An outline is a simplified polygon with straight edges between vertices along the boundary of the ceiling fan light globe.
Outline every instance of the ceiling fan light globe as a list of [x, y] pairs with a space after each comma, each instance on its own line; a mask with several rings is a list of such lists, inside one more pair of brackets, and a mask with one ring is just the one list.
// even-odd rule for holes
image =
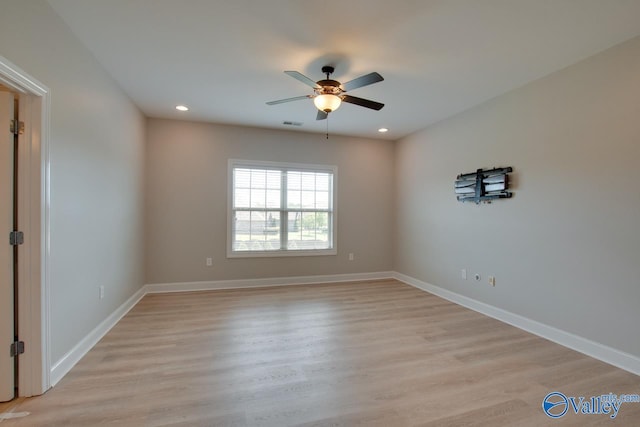
[[338, 96], [330, 94], [323, 94], [315, 97], [314, 102], [315, 106], [321, 111], [328, 113], [332, 112], [338, 109], [341, 104], [341, 100]]

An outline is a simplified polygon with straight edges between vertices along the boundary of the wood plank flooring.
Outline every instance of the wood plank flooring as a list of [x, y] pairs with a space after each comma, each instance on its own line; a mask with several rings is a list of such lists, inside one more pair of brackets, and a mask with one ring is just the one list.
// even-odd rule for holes
[[640, 394], [640, 377], [598, 361], [396, 281], [378, 281], [201, 292], [147, 295], [90, 351], [56, 387], [40, 397], [18, 400], [9, 410], [31, 414], [23, 418], [0, 421], [2, 427], [119, 425], [126, 426], [507, 426], [606, 425], [640, 426], [640, 403], [623, 403], [616, 420], [603, 415], [577, 415], [571, 412], [556, 421], [542, 413], [542, 400], [548, 392], [560, 391], [569, 396], [596, 396], [609, 393]]

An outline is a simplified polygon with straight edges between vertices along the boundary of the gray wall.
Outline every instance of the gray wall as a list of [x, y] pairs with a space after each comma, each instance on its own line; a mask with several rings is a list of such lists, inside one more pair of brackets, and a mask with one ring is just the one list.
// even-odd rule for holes
[[[396, 155], [396, 183], [397, 229], [395, 269], [404, 274], [635, 355], [640, 357], [640, 341], [637, 328], [640, 323], [640, 193], [637, 177], [640, 165], [640, 39], [639, 37], [398, 141]], [[514, 166], [515, 198], [486, 205], [463, 204], [456, 201], [453, 191], [453, 182], [457, 174], [491, 166]], [[482, 282], [460, 280], [461, 268], [483, 275]], [[487, 275], [496, 275], [496, 288], [487, 285]]]
[[[143, 194], [145, 123], [142, 115], [45, 1], [3, 0], [0, 13], [0, 54], [49, 87], [51, 91], [51, 284], [51, 355], [54, 364], [95, 327], [144, 284], [143, 237]], [[98, 287], [105, 286], [105, 298], [100, 301]]]
[[[157, 119], [147, 119], [147, 129], [146, 256], [147, 283], [165, 283], [195, 281], [388, 271], [392, 269], [394, 144], [387, 141], [332, 136], [327, 141], [323, 135]], [[227, 162], [229, 158], [338, 165], [338, 220], [337, 256], [226, 259], [227, 217]], [[214, 267], [205, 266], [205, 257], [214, 257]], [[348, 253], [354, 253], [355, 261], [348, 261]]]

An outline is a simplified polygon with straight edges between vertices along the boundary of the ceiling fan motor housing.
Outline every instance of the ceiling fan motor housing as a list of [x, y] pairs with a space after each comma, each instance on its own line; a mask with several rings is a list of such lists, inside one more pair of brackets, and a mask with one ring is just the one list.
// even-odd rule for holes
[[325, 94], [340, 95], [343, 91], [340, 82], [333, 80], [328, 79], [326, 80], [320, 80], [316, 82], [321, 88], [314, 90], [317, 95]]
[[327, 79], [316, 81], [317, 85], [321, 87], [314, 90], [317, 95], [338, 95], [342, 94], [345, 90], [341, 87], [341, 83], [335, 80], [329, 79], [329, 77], [335, 70], [333, 66], [323, 66], [321, 71], [327, 75]]

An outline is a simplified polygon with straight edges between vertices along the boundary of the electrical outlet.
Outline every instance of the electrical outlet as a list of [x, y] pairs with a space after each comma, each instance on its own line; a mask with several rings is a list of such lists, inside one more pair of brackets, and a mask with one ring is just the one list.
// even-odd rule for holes
[[105, 290], [103, 285], [99, 286], [99, 299], [103, 299], [104, 298], [104, 294]]
[[211, 257], [207, 257], [206, 260], [206, 266], [210, 266], [209, 267], [213, 266], [213, 259]]
[[348, 257], [349, 261], [353, 261], [354, 259], [354, 253], [349, 253]]
[[488, 279], [489, 284], [494, 287], [495, 287], [495, 277], [493, 276], [489, 276]]
[[467, 280], [467, 271], [466, 269], [462, 269], [461, 272], [461, 277], [463, 280]]

